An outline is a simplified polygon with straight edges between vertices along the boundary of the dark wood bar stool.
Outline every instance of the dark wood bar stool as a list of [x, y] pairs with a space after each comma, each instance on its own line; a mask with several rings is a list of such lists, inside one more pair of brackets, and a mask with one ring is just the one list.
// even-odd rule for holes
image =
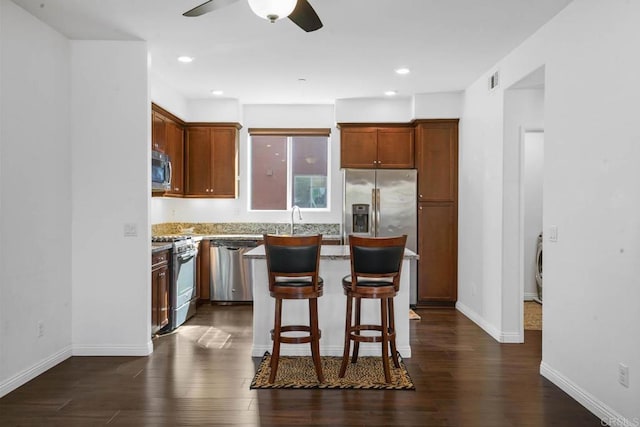
[[[396, 345], [396, 338], [393, 301], [399, 290], [399, 284], [402, 263], [407, 236], [380, 238], [359, 237], [350, 235], [349, 239], [351, 266], [351, 275], [345, 276], [342, 280], [343, 290], [347, 298], [344, 352], [339, 377], [345, 377], [349, 359], [350, 343], [354, 340], [354, 347], [351, 363], [357, 363], [360, 342], [380, 342], [382, 349], [382, 357], [385, 379], [387, 383], [391, 382], [391, 377], [388, 353], [390, 348], [394, 366], [399, 367]], [[381, 325], [361, 324], [361, 302], [363, 298], [380, 300]], [[380, 334], [363, 335], [361, 331], [376, 331]], [[352, 316], [353, 304], [355, 300], [355, 316]]]
[[[264, 234], [264, 240], [269, 281], [269, 288], [270, 294], [275, 300], [275, 313], [274, 328], [271, 332], [273, 344], [269, 382], [274, 382], [277, 373], [281, 343], [293, 344], [310, 343], [313, 360], [317, 377], [319, 382], [324, 382], [319, 349], [319, 342], [321, 335], [318, 325], [318, 315], [317, 300], [323, 293], [323, 281], [318, 273], [322, 235], [302, 236], [281, 236]], [[282, 312], [283, 300], [308, 299], [309, 307], [309, 326], [303, 325], [282, 325]], [[307, 332], [302, 336], [284, 336], [290, 332]]]

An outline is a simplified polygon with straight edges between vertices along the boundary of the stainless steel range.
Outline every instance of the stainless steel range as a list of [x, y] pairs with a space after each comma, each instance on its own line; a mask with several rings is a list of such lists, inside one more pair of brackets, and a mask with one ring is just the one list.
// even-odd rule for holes
[[196, 280], [196, 262], [198, 250], [197, 245], [190, 236], [155, 236], [151, 238], [153, 242], [172, 242], [172, 278], [169, 290], [169, 323], [162, 332], [167, 332], [175, 329], [196, 313], [196, 301], [197, 297]]

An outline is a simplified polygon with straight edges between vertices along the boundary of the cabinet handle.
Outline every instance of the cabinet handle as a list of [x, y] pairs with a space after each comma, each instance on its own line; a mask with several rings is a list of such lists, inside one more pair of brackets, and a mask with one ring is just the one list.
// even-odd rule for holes
[[421, 194], [418, 196], [421, 198], [423, 198], [423, 195]]
[[164, 272], [163, 272], [159, 274], [159, 277], [164, 277], [166, 273]]

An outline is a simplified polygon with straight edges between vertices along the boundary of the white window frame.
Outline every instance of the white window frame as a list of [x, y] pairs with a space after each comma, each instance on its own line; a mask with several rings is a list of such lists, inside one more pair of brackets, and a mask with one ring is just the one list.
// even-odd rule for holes
[[[248, 138], [248, 154], [247, 159], [248, 169], [248, 174], [247, 178], [248, 184], [247, 211], [252, 213], [269, 212], [285, 212], [290, 211], [293, 207], [292, 201], [293, 193], [293, 174], [292, 167], [293, 155], [292, 150], [294, 137], [315, 136], [325, 136], [323, 135], [308, 135], [292, 133], [286, 135], [287, 140], [286, 144], [287, 156], [287, 166], [286, 209], [282, 210], [272, 209], [252, 209], [252, 201], [253, 193], [252, 189], [253, 171], [252, 157], [253, 145], [252, 139], [253, 135], [249, 131]], [[322, 208], [314, 208], [300, 207], [301, 211], [306, 212], [331, 212], [331, 135], [326, 135], [327, 164], [326, 187], [326, 207]]]

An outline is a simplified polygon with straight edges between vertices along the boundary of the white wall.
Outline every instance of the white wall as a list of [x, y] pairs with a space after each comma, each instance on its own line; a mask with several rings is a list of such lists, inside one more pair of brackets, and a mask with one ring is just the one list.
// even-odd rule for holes
[[[640, 287], [637, 282], [640, 275], [640, 193], [636, 190], [640, 177], [640, 129], [637, 125], [637, 101], [640, 97], [640, 57], [634, 54], [640, 39], [640, 2], [621, 0], [584, 0], [574, 2], [465, 91], [460, 136], [459, 298], [462, 309], [494, 336], [502, 334], [502, 288], [503, 144], [503, 89], [541, 66], [545, 66], [544, 232], [544, 321], [542, 373], [607, 422], [631, 425], [640, 419], [640, 341], [632, 337], [640, 336]], [[496, 69], [500, 68], [503, 87], [493, 92], [487, 92], [487, 76]], [[618, 362], [628, 364], [630, 373], [630, 387], [626, 388], [617, 383]], [[550, 225], [558, 225], [559, 239], [557, 243], [547, 241]]]
[[[71, 355], [71, 162], [69, 136], [69, 42], [10, 1], [0, 0], [0, 278], [0, 397]], [[38, 338], [38, 321], [44, 326], [43, 337]]]
[[171, 83], [155, 72], [152, 66], [153, 62], [152, 58], [149, 55], [148, 62], [150, 64], [149, 71], [149, 90], [152, 103], [153, 102], [185, 121], [189, 112], [188, 100], [176, 90]]
[[461, 114], [462, 101], [463, 97], [463, 91], [451, 92], [429, 93], [416, 94], [413, 98], [413, 118], [426, 119], [459, 118]]
[[[148, 92], [146, 42], [71, 41], [71, 123], [73, 194], [73, 266], [72, 270], [73, 288], [73, 353], [77, 355], [143, 355], [151, 352], [150, 307], [150, 232], [148, 210], [150, 196], [150, 106]], [[133, 224], [137, 229], [137, 237], [123, 237], [124, 224]]]
[[192, 100], [188, 101], [188, 106], [187, 117], [182, 119], [189, 122], [223, 122], [242, 123], [242, 109], [238, 100], [233, 98], [223, 98], [221, 99], [208, 99]]
[[404, 123], [410, 122], [413, 118], [413, 102], [412, 98], [406, 97], [399, 97], [397, 98], [367, 98], [337, 99], [335, 105], [335, 122], [340, 123], [380, 122], [391, 123], [395, 122]]

